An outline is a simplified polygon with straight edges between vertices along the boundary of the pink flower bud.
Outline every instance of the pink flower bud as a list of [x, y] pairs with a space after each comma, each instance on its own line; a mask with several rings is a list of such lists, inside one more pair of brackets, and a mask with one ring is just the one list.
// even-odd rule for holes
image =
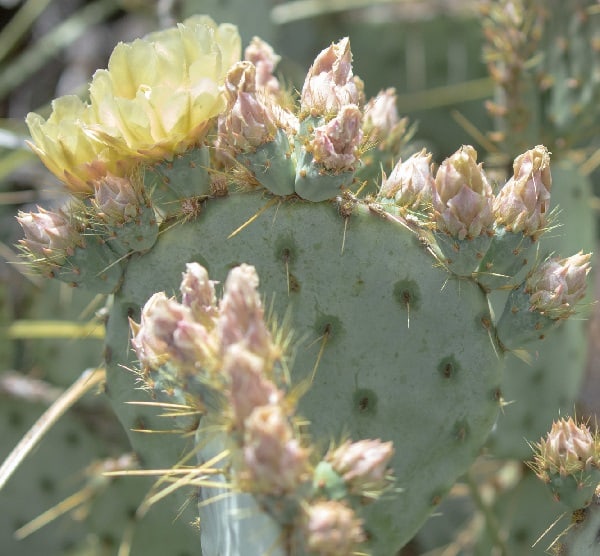
[[256, 87], [256, 67], [250, 62], [239, 62], [232, 67], [228, 73], [226, 83], [226, 92], [229, 103], [229, 110], [219, 117], [219, 137], [217, 143], [217, 149], [232, 151], [234, 155], [243, 152], [252, 152], [265, 143], [273, 141], [279, 128], [293, 133], [298, 125], [296, 117], [277, 103], [274, 99]]
[[308, 549], [320, 556], [346, 556], [354, 553], [365, 538], [361, 520], [357, 517], [353, 509], [338, 501], [321, 501], [308, 506], [308, 520], [305, 533]]
[[94, 202], [101, 216], [106, 218], [112, 222], [121, 222], [134, 218], [138, 215], [140, 204], [140, 197], [130, 180], [126, 178], [108, 175], [106, 177], [94, 182], [95, 195]]
[[567, 420], [563, 418], [553, 423], [551, 430], [543, 440], [537, 445], [539, 452], [539, 461], [543, 463], [547, 473], [564, 475], [576, 473], [594, 466], [598, 466], [598, 455], [595, 440], [589, 429], [585, 424], [577, 425], [571, 417]]
[[256, 68], [256, 85], [257, 89], [263, 91], [267, 94], [276, 95], [280, 89], [279, 82], [273, 74], [275, 68], [281, 58], [276, 54], [271, 46], [260, 38], [255, 36], [245, 50], [244, 55], [245, 60], [251, 62]]
[[424, 150], [414, 154], [405, 161], [399, 161], [393, 169], [389, 177], [384, 176], [378, 196], [379, 199], [393, 199], [396, 205], [413, 209], [417, 209], [426, 205], [431, 202], [434, 182], [431, 172], [431, 155]]
[[349, 486], [350, 490], [356, 493], [383, 489], [389, 483], [388, 476], [389, 472], [388, 465], [394, 452], [392, 442], [382, 442], [378, 440], [367, 439], [352, 443], [348, 440], [331, 453], [327, 454], [326, 459]]
[[132, 345], [141, 364], [145, 367], [156, 368], [173, 359], [181, 363], [194, 365], [197, 361], [201, 360], [210, 345], [209, 336], [203, 326], [193, 321], [190, 310], [172, 298], [167, 298], [163, 292], [157, 292], [147, 301], [142, 310], [140, 324], [131, 323], [133, 332]]
[[195, 319], [206, 325], [217, 317], [217, 304], [215, 292], [215, 286], [216, 282], [208, 278], [208, 273], [204, 267], [197, 263], [186, 263], [186, 272], [182, 274], [182, 280], [180, 288], [182, 296], [182, 304], [190, 309]]
[[328, 122], [314, 130], [314, 135], [306, 149], [313, 153], [314, 161], [322, 165], [327, 169], [338, 172], [353, 170], [359, 161], [358, 148], [362, 140], [363, 134], [361, 128], [362, 115], [358, 107], [352, 103], [342, 107], [336, 116]]
[[279, 405], [264, 405], [254, 409], [244, 423], [245, 428], [243, 454], [245, 469], [242, 475], [251, 484], [254, 491], [263, 493], [278, 494], [293, 492], [305, 478], [308, 467], [308, 453], [293, 436], [293, 432], [287, 417]]
[[530, 302], [531, 310], [536, 310], [553, 319], [566, 318], [573, 313], [575, 304], [585, 296], [586, 290], [586, 277], [590, 270], [590, 262], [591, 254], [585, 254], [581, 252], [565, 259], [552, 258], [539, 265], [527, 278], [525, 288], [530, 295]]
[[385, 139], [399, 122], [399, 117], [396, 105], [396, 92], [394, 88], [389, 88], [383, 91], [380, 91], [376, 97], [370, 99], [364, 107], [363, 129], [370, 142], [377, 142]]
[[522, 232], [527, 235], [535, 235], [545, 228], [547, 221], [547, 215], [552, 181], [550, 171], [550, 156], [545, 146], [537, 146], [516, 158], [514, 164], [514, 175], [499, 192], [493, 204], [493, 211], [497, 224], [504, 226], [509, 232]]
[[231, 270], [225, 283], [223, 297], [219, 307], [220, 311], [218, 319], [218, 334], [221, 341], [221, 350], [224, 354], [228, 347], [236, 343], [241, 342], [251, 351], [267, 359], [270, 358], [272, 346], [270, 334], [264, 321], [264, 311], [257, 291], [259, 280], [255, 268], [245, 263]]
[[229, 110], [219, 118], [219, 144], [231, 148], [236, 152], [247, 151], [255, 148], [273, 139], [277, 128], [274, 118], [266, 102], [266, 97], [258, 95], [256, 89], [256, 68], [251, 62], [239, 62], [228, 71], [225, 87], [229, 103]]
[[238, 430], [243, 430], [244, 422], [256, 407], [279, 403], [282, 398], [282, 394], [273, 382], [267, 379], [265, 369], [266, 363], [263, 358], [252, 353], [242, 347], [238, 344], [234, 344], [226, 351], [221, 372], [229, 379], [229, 396], [234, 415], [235, 424]]
[[25, 238], [19, 241], [24, 249], [36, 258], [51, 259], [51, 263], [61, 264], [76, 245], [82, 243], [80, 235], [76, 232], [67, 215], [63, 212], [52, 212], [39, 207], [37, 213], [31, 213], [18, 212], [17, 220], [23, 229]]
[[352, 56], [348, 37], [343, 39], [324, 50], [319, 54], [310, 68], [303, 86], [301, 97], [301, 111], [310, 113], [314, 117], [338, 112], [342, 106], [350, 104], [361, 105], [363, 101], [362, 83], [352, 76]]
[[444, 161], [436, 173], [433, 201], [435, 220], [439, 231], [447, 233], [460, 240], [475, 238], [491, 229], [493, 222], [492, 208], [493, 192], [482, 169], [481, 164], [477, 165], [477, 154], [474, 148], [470, 146], [463, 146], [460, 150]]

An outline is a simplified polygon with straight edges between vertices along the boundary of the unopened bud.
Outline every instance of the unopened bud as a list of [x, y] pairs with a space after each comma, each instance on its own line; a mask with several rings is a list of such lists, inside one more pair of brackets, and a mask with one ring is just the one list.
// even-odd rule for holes
[[217, 304], [215, 290], [215, 281], [209, 279], [207, 270], [198, 263], [186, 263], [186, 270], [182, 275], [182, 281], [180, 286], [180, 290], [182, 295], [182, 304], [190, 309], [195, 319], [204, 324], [206, 324], [217, 316]]
[[552, 180], [550, 172], [550, 156], [545, 146], [538, 146], [517, 157], [514, 163], [514, 175], [499, 192], [494, 202], [493, 209], [496, 223], [505, 227], [508, 232], [522, 232], [526, 235], [535, 235], [540, 233], [546, 226]]
[[543, 459], [544, 466], [549, 473], [565, 475], [580, 471], [598, 464], [597, 457], [596, 442], [588, 427], [584, 424], [578, 425], [570, 418], [562, 419], [553, 423], [551, 430], [545, 438], [541, 440], [538, 446], [540, 459]]
[[415, 210], [424, 207], [431, 203], [434, 182], [431, 172], [431, 155], [424, 150], [414, 154], [405, 161], [399, 160], [388, 177], [384, 176], [378, 196], [378, 200], [392, 199], [395, 205]]
[[326, 456], [326, 459], [347, 484], [351, 492], [360, 493], [367, 491], [375, 491], [382, 490], [389, 482], [389, 463], [394, 452], [392, 442], [383, 442], [379, 440], [367, 439], [355, 442], [346, 441], [334, 451]]
[[306, 527], [307, 546], [313, 553], [322, 556], [346, 556], [355, 552], [359, 546], [365, 539], [362, 522], [351, 508], [339, 501], [320, 501], [308, 506], [308, 521]]
[[385, 139], [399, 123], [399, 117], [396, 105], [396, 92], [394, 88], [389, 88], [379, 92], [377, 96], [369, 100], [364, 107], [364, 114], [363, 129], [367, 138], [371, 142], [376, 143]]
[[167, 298], [163, 292], [157, 292], [147, 301], [142, 310], [140, 324], [130, 323], [134, 334], [132, 345], [141, 364], [145, 367], [155, 369], [173, 359], [181, 363], [193, 365], [197, 362], [201, 362], [201, 355], [210, 344], [206, 330], [199, 324], [193, 321], [190, 310], [182, 305], [172, 298]]
[[268, 94], [273, 95], [277, 94], [280, 89], [279, 82], [273, 73], [276, 66], [282, 58], [276, 54], [271, 46], [260, 38], [255, 36], [246, 48], [244, 52], [244, 58], [256, 66], [256, 86], [258, 90], [261, 90]]
[[358, 106], [351, 104], [342, 107], [336, 116], [324, 125], [315, 128], [314, 135], [307, 148], [313, 155], [314, 161], [328, 170], [338, 172], [353, 170], [359, 161], [358, 148], [362, 140], [361, 120], [362, 116]]
[[25, 238], [19, 241], [24, 249], [35, 258], [46, 259], [55, 264], [61, 264], [65, 258], [81, 240], [80, 236], [73, 227], [68, 216], [62, 212], [54, 212], [38, 207], [38, 213], [31, 213], [18, 212], [17, 220], [23, 229]]
[[243, 475], [252, 485], [252, 489], [257, 492], [273, 494], [279, 494], [292, 492], [297, 489], [305, 477], [308, 467], [308, 452], [293, 435], [292, 429], [287, 417], [279, 405], [267, 405], [256, 407], [245, 421], [244, 445], [243, 452], [245, 468]]
[[597, 437], [591, 433], [589, 427], [584, 424], [577, 425], [572, 418], [563, 418], [553, 423], [549, 433], [537, 443], [532, 446], [535, 451], [534, 460], [529, 464], [538, 477], [548, 485], [555, 498], [575, 510], [588, 506], [593, 498], [596, 487], [600, 478], [600, 444]]
[[467, 238], [474, 238], [490, 230], [493, 224], [492, 205], [493, 195], [491, 187], [482, 169], [481, 164], [477, 165], [477, 154], [474, 148], [470, 146], [463, 146], [460, 150], [444, 161], [438, 170], [435, 180], [435, 190], [433, 201], [436, 223], [439, 231], [446, 233], [460, 240]]
[[251, 150], [273, 139], [277, 129], [274, 117], [266, 103], [266, 97], [259, 95], [256, 90], [256, 68], [251, 62], [239, 62], [228, 71], [225, 87], [229, 103], [229, 110], [219, 118], [219, 129], [220, 141], [230, 148], [236, 153]]
[[530, 295], [531, 310], [535, 310], [553, 319], [565, 318], [573, 313], [575, 304], [585, 296], [586, 290], [586, 277], [590, 270], [590, 262], [591, 254], [585, 254], [581, 252], [565, 259], [551, 258], [537, 267], [527, 279], [525, 289]]
[[140, 204], [140, 198], [130, 180], [126, 178], [109, 175], [94, 182], [95, 195], [94, 202], [102, 218], [112, 223], [121, 223], [134, 218], [138, 215]]
[[363, 97], [361, 84], [352, 74], [352, 55], [350, 49], [350, 43], [348, 38], [344, 38], [321, 52], [317, 57], [310, 68], [303, 86], [301, 98], [301, 111], [312, 116], [320, 116], [337, 113], [344, 106], [349, 104], [362, 105]]
[[265, 368], [267, 364], [263, 358], [243, 348], [238, 343], [228, 349], [224, 358], [222, 372], [229, 381], [229, 395], [233, 411], [235, 424], [238, 430], [243, 430], [244, 422], [256, 407], [276, 404], [282, 399], [282, 394], [277, 388], [275, 384], [267, 378], [267, 373]]
[[264, 310], [257, 290], [259, 282], [258, 276], [254, 267], [247, 264], [243, 264], [231, 270], [225, 283], [223, 296], [220, 306], [220, 313], [218, 319], [218, 332], [221, 342], [222, 354], [232, 345], [241, 341], [247, 349], [269, 360], [272, 346], [271, 336], [264, 321]]

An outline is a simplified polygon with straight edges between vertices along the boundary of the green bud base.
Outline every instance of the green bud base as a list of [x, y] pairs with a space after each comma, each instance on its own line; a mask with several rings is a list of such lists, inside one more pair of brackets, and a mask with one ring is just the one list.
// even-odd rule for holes
[[481, 261], [477, 273], [477, 280], [487, 291], [508, 288], [516, 285], [514, 278], [527, 264], [533, 242], [531, 236], [526, 236], [521, 233], [513, 233], [508, 231], [502, 226], [497, 226], [494, 236], [487, 252]]
[[434, 234], [438, 246], [443, 256], [443, 260], [450, 271], [459, 276], [470, 277], [475, 272], [489, 247], [492, 240], [492, 237], [484, 233], [476, 238], [460, 240], [442, 232], [435, 232]]
[[510, 350], [518, 349], [527, 343], [544, 338], [546, 334], [558, 324], [560, 320], [550, 318], [537, 311], [530, 310], [530, 295], [525, 292], [525, 283], [510, 293], [503, 312], [497, 325], [497, 332], [503, 347]]
[[291, 155], [292, 150], [287, 135], [283, 130], [279, 129], [274, 140], [258, 147], [255, 152], [242, 153], [237, 156], [237, 160], [249, 170], [260, 184], [275, 195], [286, 196], [294, 193], [294, 178], [295, 170]]
[[563, 476], [558, 474], [551, 474], [548, 486], [555, 498], [572, 510], [583, 508], [589, 505], [592, 501], [596, 487], [600, 481], [600, 470], [591, 467], [590, 469], [576, 473]]
[[206, 196], [210, 194], [210, 180], [208, 179], [209, 155], [208, 146], [197, 149], [190, 149], [183, 155], [177, 155], [170, 161], [163, 162], [154, 166], [145, 168], [144, 183], [145, 190], [149, 193], [156, 208], [160, 210], [165, 216], [169, 216], [181, 213], [180, 203], [182, 199]]
[[76, 247], [72, 255], [68, 256], [65, 262], [53, 272], [53, 277], [74, 286], [82, 286], [94, 292], [107, 294], [115, 291], [120, 284], [123, 270], [121, 265], [115, 259], [115, 254], [103, 240], [98, 236], [91, 234], [85, 237], [85, 247]]

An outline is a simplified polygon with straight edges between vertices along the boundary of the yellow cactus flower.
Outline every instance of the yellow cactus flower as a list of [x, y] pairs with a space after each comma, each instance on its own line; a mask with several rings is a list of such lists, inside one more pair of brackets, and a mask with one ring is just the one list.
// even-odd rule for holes
[[119, 163], [115, 153], [105, 144], [89, 133], [89, 125], [93, 123], [94, 117], [89, 106], [72, 94], [54, 100], [52, 104], [53, 111], [47, 121], [35, 113], [28, 113], [26, 120], [33, 142], [27, 142], [42, 161], [72, 192], [93, 193], [94, 189], [91, 182], [109, 172], [116, 173]]
[[99, 70], [95, 73], [90, 89], [91, 104], [99, 124], [98, 135], [102, 140], [118, 149], [124, 149], [131, 156], [140, 156], [155, 159], [169, 158], [199, 142], [206, 131], [210, 120], [223, 111], [226, 105], [221, 90], [228, 68], [241, 57], [241, 40], [234, 25], [226, 24], [218, 26], [207, 15], [187, 19], [176, 27], [155, 33], [129, 44], [121, 43], [115, 48], [110, 58], [107, 70]]
[[107, 69], [96, 71], [90, 86], [90, 105], [73, 96], [62, 97], [53, 101], [53, 112], [47, 120], [34, 113], [28, 114], [27, 121], [33, 141], [30, 145], [46, 166], [74, 192], [94, 194], [93, 182], [107, 174], [123, 175], [142, 159], [159, 160], [168, 159], [200, 142], [212, 121], [227, 106], [221, 88], [228, 70], [241, 56], [241, 41], [236, 27], [230, 24], [217, 25], [209, 16], [195, 16], [174, 28], [153, 33], [132, 43], [121, 43], [113, 50]]

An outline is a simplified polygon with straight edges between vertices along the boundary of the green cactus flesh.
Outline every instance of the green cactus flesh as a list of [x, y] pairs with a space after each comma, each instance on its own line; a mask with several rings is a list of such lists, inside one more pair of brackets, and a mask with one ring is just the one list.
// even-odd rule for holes
[[588, 507], [573, 512], [570, 524], [552, 548], [554, 554], [562, 556], [594, 556], [600, 553], [600, 499], [596, 495], [594, 500]]
[[[396, 452], [393, 464], [401, 493], [385, 498], [364, 511], [373, 554], [388, 555], [406, 543], [476, 456], [494, 422], [499, 406], [502, 361], [493, 342], [487, 298], [473, 281], [453, 279], [428, 253], [416, 235], [398, 222], [358, 202], [346, 220], [334, 203], [309, 203], [297, 199], [271, 198], [261, 193], [240, 193], [209, 200], [197, 219], [175, 225], [162, 233], [150, 253], [131, 255], [122, 286], [115, 297], [107, 328], [108, 393], [126, 429], [170, 429], [169, 421], [123, 403], [133, 400], [137, 376], [122, 369], [136, 366], [128, 341], [128, 318], [138, 319], [140, 307], [157, 290], [174, 296], [187, 262], [196, 261], [206, 267], [212, 279], [223, 281], [231, 268], [244, 261], [257, 267], [266, 304], [280, 319], [289, 311], [295, 342], [292, 384], [308, 380], [316, 367], [311, 387], [300, 402], [300, 413], [311, 421], [311, 435], [322, 442], [348, 434], [353, 438], [379, 438], [393, 440]], [[185, 452], [184, 442], [173, 435], [154, 435], [131, 432], [131, 440], [146, 466], [164, 468], [177, 462]], [[147, 394], [138, 392], [135, 398], [148, 400]], [[247, 222], [241, 232], [231, 233]]]

